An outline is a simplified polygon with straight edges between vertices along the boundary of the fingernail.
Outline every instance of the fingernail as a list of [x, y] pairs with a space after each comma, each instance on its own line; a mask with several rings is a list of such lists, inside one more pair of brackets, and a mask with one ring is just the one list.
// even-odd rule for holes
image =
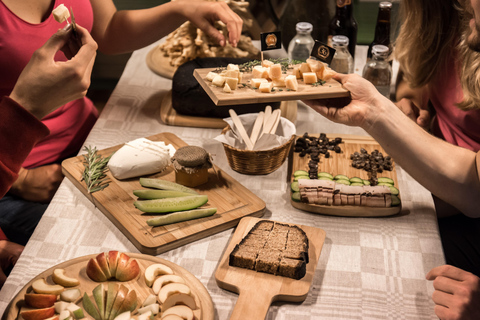
[[220, 40], [220, 45], [223, 46], [225, 45], [225, 41], [224, 40]]

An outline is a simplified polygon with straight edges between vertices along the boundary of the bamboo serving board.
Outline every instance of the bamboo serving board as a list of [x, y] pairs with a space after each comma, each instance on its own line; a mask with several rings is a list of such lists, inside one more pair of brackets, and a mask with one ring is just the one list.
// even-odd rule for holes
[[325, 240], [326, 234], [324, 230], [317, 228], [301, 225], [297, 225], [306, 233], [309, 240], [309, 247], [308, 252], [309, 258], [309, 262], [306, 267], [306, 275], [301, 279], [297, 280], [286, 277], [277, 276], [252, 270], [229, 266], [229, 256], [234, 248], [260, 219], [251, 217], [246, 217], [241, 220], [220, 262], [215, 274], [216, 281], [218, 286], [226, 290], [238, 293], [239, 297], [229, 320], [258, 319], [264, 319], [271, 303], [277, 301], [300, 302], [305, 300], [310, 289], [320, 254]]
[[[356, 151], [360, 152], [360, 148], [364, 148], [370, 153], [376, 149], [382, 152], [385, 157], [387, 154], [383, 148], [372, 138], [368, 136], [363, 136], [339, 134], [327, 134], [328, 138], [333, 139], [336, 137], [341, 137], [343, 142], [339, 145], [343, 151], [338, 154], [330, 150], [330, 158], [326, 158], [321, 155], [318, 165], [318, 172], [327, 172], [333, 175], [342, 174], [350, 178], [357, 177], [364, 179], [369, 179], [367, 172], [361, 169], [357, 169], [351, 166], [350, 155]], [[292, 206], [301, 210], [329, 215], [359, 217], [375, 217], [395, 215], [401, 211], [401, 206], [385, 208], [358, 206], [335, 206], [308, 204], [291, 200]], [[293, 182], [293, 173], [297, 170], [303, 170], [308, 171], [308, 163], [310, 159], [308, 155], [302, 158], [298, 153], [293, 152], [289, 159], [290, 182]], [[377, 177], [387, 177], [393, 179], [395, 187], [400, 190], [400, 198], [401, 196], [401, 191], [398, 184], [396, 169], [394, 163], [393, 171], [385, 171], [377, 174]], [[320, 134], [310, 134], [308, 135], [318, 137]]]
[[[200, 194], [208, 195], [208, 203], [201, 208], [217, 207], [218, 211], [214, 216], [157, 227], [151, 227], [146, 224], [146, 220], [155, 216], [148, 214], [144, 214], [132, 205], [138, 199], [133, 194], [133, 190], [144, 189], [139, 182], [139, 178], [120, 180], [115, 179], [110, 172], [106, 172], [111, 184], [102, 191], [88, 194], [85, 183], [81, 180], [83, 169], [83, 155], [62, 161], [62, 170], [66, 177], [105, 214], [137, 248], [140, 252], [155, 255], [203, 238], [235, 226], [244, 216], [254, 216], [261, 217], [265, 210], [265, 202], [216, 166], [209, 170], [209, 178], [208, 182], [194, 189]], [[154, 141], [163, 141], [167, 144], [171, 144], [177, 149], [187, 144], [175, 135], [171, 133], [161, 133], [147, 138]], [[175, 181], [174, 167], [170, 166], [162, 172], [147, 177], [158, 178], [170, 181]], [[98, 151], [101, 156], [109, 156], [123, 145], [121, 145]]]
[[[205, 79], [208, 72], [215, 70], [214, 68], [203, 68], [194, 70], [194, 76], [215, 104], [220, 106], [227, 105], [233, 105], [257, 103], [263, 103], [293, 100], [320, 99], [346, 97], [351, 94], [337, 81], [332, 79], [327, 81], [324, 85], [314, 86], [308, 84], [304, 84], [302, 80], [298, 80], [298, 91], [288, 91], [283, 87], [282, 91], [276, 90], [270, 93], [262, 93], [257, 89], [253, 89], [249, 86], [244, 87], [240, 84], [232, 93], [225, 93], [222, 88], [214, 86], [211, 82]], [[242, 84], [248, 84], [252, 77], [252, 73], [243, 73]]]
[[[138, 297], [137, 307], [140, 306], [148, 295], [153, 294], [153, 290], [145, 284], [144, 272], [147, 267], [152, 264], [157, 263], [165, 264], [173, 270], [175, 274], [180, 276], [185, 279], [187, 284], [191, 290], [196, 302], [197, 308], [194, 312], [195, 318], [199, 320], [214, 320], [214, 309], [211, 297], [206, 289], [203, 285], [193, 274], [181, 267], [173, 263], [163, 259], [146, 255], [134, 253], [127, 253], [131, 258], [135, 258], [138, 262], [140, 267], [140, 273], [138, 277], [130, 281], [125, 282], [113, 281], [119, 284], [123, 284], [130, 290], [135, 289]], [[25, 306], [24, 297], [26, 293], [32, 292], [31, 284], [36, 280], [44, 277], [49, 284], [54, 284], [51, 278], [54, 269], [60, 268], [65, 270], [67, 275], [79, 279], [80, 285], [73, 288], [80, 288], [82, 298], [85, 291], [92, 299], [92, 290], [100, 283], [92, 280], [86, 275], [86, 266], [89, 259], [93, 258], [98, 254], [92, 254], [67, 261], [48, 269], [37, 276], [28, 283], [20, 290], [7, 307], [2, 317], [2, 320], [10, 320], [23, 319], [19, 314], [21, 311], [33, 309]], [[94, 319], [85, 310], [83, 311], [87, 319]], [[76, 300], [77, 305], [83, 308], [82, 300], [80, 297], [78, 303]], [[104, 286], [109, 282], [103, 282]]]
[[165, 53], [161, 51], [159, 46], [155, 46], [154, 48], [149, 51], [146, 57], [146, 63], [150, 70], [158, 75], [168, 79], [172, 79], [174, 74], [178, 67], [170, 65], [170, 59], [163, 54]]

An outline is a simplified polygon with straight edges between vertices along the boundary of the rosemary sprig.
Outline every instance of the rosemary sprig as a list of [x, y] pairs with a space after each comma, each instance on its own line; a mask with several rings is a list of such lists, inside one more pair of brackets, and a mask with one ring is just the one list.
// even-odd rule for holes
[[[293, 60], [291, 61], [290, 62], [288, 58], [270, 58], [266, 60], [268, 60], [276, 64], [281, 64], [282, 66], [282, 70], [286, 72], [287, 70], [293, 68], [290, 66], [297, 64], [299, 64], [306, 61]], [[245, 63], [239, 65], [239, 70], [242, 72], [251, 72], [254, 66], [261, 65], [261, 60], [252, 60]], [[213, 72], [219, 73], [227, 68], [225, 67], [217, 67]]]
[[322, 87], [324, 83], [325, 85], [326, 81], [324, 80], [320, 80], [322, 79], [318, 80], [317, 82], [312, 83], [312, 86], [317, 87], [315, 86], [321, 85]]
[[102, 158], [102, 156], [98, 155], [96, 147], [87, 147], [87, 146], [83, 149], [88, 153], [84, 155], [84, 171], [82, 174], [82, 179], [86, 184], [88, 192], [92, 193], [103, 190], [105, 188], [109, 185], [109, 181], [107, 181], [106, 171], [108, 170], [107, 164], [111, 157]]

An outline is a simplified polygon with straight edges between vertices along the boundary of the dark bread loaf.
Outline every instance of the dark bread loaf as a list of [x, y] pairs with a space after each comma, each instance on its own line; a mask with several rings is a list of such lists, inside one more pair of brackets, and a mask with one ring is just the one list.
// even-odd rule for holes
[[273, 109], [278, 109], [281, 102], [251, 104], [224, 106], [216, 106], [211, 99], [198, 82], [193, 75], [195, 69], [200, 68], [209, 68], [226, 67], [229, 63], [240, 64], [250, 61], [249, 59], [239, 58], [197, 58], [180, 66], [175, 73], [172, 80], [172, 107], [179, 113], [185, 115], [219, 118], [225, 118], [229, 117], [229, 109], [234, 109], [237, 114], [256, 113], [264, 110], [267, 105], [271, 105]]

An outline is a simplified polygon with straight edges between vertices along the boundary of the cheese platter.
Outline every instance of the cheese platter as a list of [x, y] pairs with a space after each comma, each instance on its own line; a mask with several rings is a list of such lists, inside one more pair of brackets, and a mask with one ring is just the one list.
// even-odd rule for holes
[[[133, 192], [143, 188], [139, 178], [132, 178], [121, 180], [116, 179], [109, 170], [105, 173], [109, 181], [109, 186], [99, 192], [89, 193], [85, 183], [82, 179], [84, 168], [84, 156], [79, 156], [62, 161], [62, 169], [64, 174], [107, 218], [111, 220], [120, 231], [143, 253], [156, 255], [235, 226], [242, 217], [249, 216], [261, 217], [265, 210], [265, 202], [239, 183], [220, 168], [216, 166], [208, 170], [208, 182], [192, 189], [200, 195], [208, 197], [208, 203], [201, 208], [217, 208], [217, 213], [207, 217], [160, 226], [148, 226], [147, 221], [158, 216], [158, 214], [149, 214], [141, 211], [135, 207], [139, 200]], [[162, 141], [173, 146], [177, 149], [188, 145], [175, 135], [171, 133], [165, 132], [146, 138], [152, 141]], [[141, 177], [143, 179], [158, 179], [170, 182], [175, 182], [175, 169], [170, 165], [161, 172]], [[107, 149], [99, 150], [98, 155], [108, 157], [124, 145], [119, 145]]]

